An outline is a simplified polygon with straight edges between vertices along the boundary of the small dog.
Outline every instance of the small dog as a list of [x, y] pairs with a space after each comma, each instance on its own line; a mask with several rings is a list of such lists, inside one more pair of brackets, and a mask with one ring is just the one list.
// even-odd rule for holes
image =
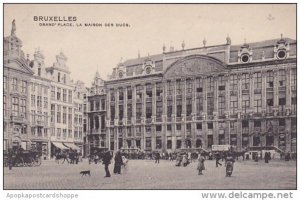
[[91, 170], [85, 170], [87, 171], [82, 171], [79, 173], [83, 175], [81, 176], [85, 175], [87, 175], [91, 176], [90, 171]]

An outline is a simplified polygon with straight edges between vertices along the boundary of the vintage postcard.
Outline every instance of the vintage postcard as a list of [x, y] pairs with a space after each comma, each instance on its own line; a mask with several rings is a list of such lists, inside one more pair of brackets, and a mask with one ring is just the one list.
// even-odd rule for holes
[[[171, 189], [198, 190], [297, 190], [296, 166], [297, 152], [297, 65], [296, 4], [3, 4], [4, 19], [3, 56], [3, 190], [97, 190], [144, 189], [167, 190]], [[271, 193], [275, 199], [292, 198], [289, 192]], [[223, 198], [246, 198], [237, 192], [233, 197], [227, 196]]]

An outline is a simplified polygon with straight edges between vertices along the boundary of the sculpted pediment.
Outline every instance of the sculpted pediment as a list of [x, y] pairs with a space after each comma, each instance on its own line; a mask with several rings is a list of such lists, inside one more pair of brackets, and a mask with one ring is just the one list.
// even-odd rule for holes
[[15, 60], [10, 60], [10, 62], [5, 64], [5, 67], [9, 68], [25, 73], [32, 75], [35, 73], [30, 69], [26, 63], [19, 60], [13, 59]]
[[221, 61], [211, 57], [203, 55], [191, 55], [193, 56], [188, 56], [176, 61], [169, 66], [166, 70], [163, 76], [167, 78], [178, 77], [190, 76], [199, 75], [203, 75], [213, 73], [217, 73], [223, 71], [227, 71], [226, 67], [225, 67]]

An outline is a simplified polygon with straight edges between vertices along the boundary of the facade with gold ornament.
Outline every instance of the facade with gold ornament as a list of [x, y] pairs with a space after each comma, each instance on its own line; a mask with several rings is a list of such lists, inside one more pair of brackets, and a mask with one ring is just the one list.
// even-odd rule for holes
[[[215, 145], [230, 144], [240, 151], [255, 147], [270, 147], [279, 151], [296, 151], [296, 41], [288, 38], [282, 38], [238, 45], [231, 45], [231, 40], [228, 36], [224, 45], [206, 46], [205, 39], [201, 48], [186, 49], [183, 41], [181, 50], [175, 50], [172, 46], [168, 52], [163, 46], [163, 53], [129, 60], [119, 63], [105, 83], [106, 99], [106, 123], [105, 146], [112, 150], [123, 148], [138, 148], [145, 151], [176, 151], [177, 149], [198, 148], [209, 150]], [[89, 98], [89, 104], [93, 104], [93, 96]], [[90, 124], [91, 131], [95, 127]], [[94, 120], [90, 115], [89, 120]]]

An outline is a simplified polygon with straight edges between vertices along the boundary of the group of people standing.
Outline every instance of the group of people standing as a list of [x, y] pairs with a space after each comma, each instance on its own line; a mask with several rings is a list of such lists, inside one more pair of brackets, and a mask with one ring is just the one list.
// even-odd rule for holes
[[[117, 151], [114, 158], [114, 171], [113, 169], [114, 174], [121, 174], [121, 168], [126, 165], [128, 161], [125, 157], [126, 156], [122, 156], [121, 152]], [[109, 170], [109, 166], [111, 163], [111, 159], [112, 161], [113, 156], [111, 152], [107, 150], [104, 154], [102, 160], [104, 166], [105, 172], [106, 173], [105, 177], [111, 177], [111, 175]]]

